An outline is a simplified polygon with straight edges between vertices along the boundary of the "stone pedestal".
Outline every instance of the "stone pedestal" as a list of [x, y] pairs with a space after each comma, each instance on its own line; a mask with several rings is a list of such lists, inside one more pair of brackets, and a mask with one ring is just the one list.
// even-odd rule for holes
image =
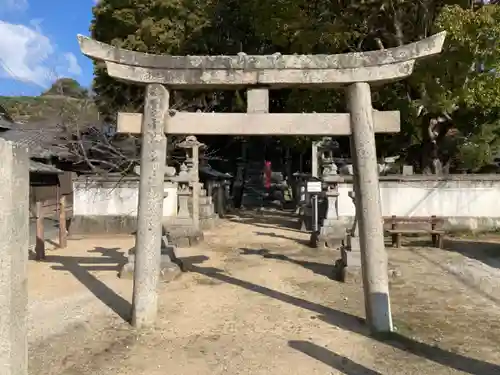
[[179, 225], [174, 221], [166, 223], [166, 227], [168, 231], [167, 236], [169, 243], [177, 247], [181, 247], [183, 248], [196, 246], [198, 244], [203, 241], [204, 237], [203, 233], [201, 230], [193, 228], [192, 226], [187, 226]]
[[343, 282], [360, 282], [362, 279], [361, 259], [361, 255], [359, 237], [354, 236], [349, 233], [346, 237], [346, 239], [341, 248], [341, 258], [336, 261], [334, 269], [334, 278]]
[[180, 247], [189, 247], [194, 246], [203, 240], [203, 233], [200, 228], [195, 226], [191, 213], [192, 211], [189, 206], [189, 201], [192, 194], [187, 184], [179, 184], [178, 196], [179, 202], [179, 208], [177, 217], [169, 220], [164, 223], [164, 229], [167, 235], [168, 241], [169, 244]]
[[343, 263], [347, 266], [354, 267], [361, 267], [361, 257], [359, 237], [348, 234], [346, 237], [346, 241], [345, 246], [342, 246], [341, 251], [341, 255]]
[[[354, 222], [352, 227], [348, 232], [341, 248], [341, 258], [335, 263], [335, 278], [342, 282], [355, 281], [361, 280], [361, 250], [359, 234], [359, 228], [357, 216], [355, 216]], [[355, 205], [355, 197], [354, 192], [350, 191], [349, 196], [353, 201]]]
[[[175, 246], [167, 244], [167, 240], [164, 238], [162, 242], [161, 250], [159, 273], [159, 279], [164, 282], [169, 282], [179, 277], [182, 272], [180, 262], [178, 262], [175, 256]], [[127, 263], [122, 268], [119, 273], [119, 278], [130, 279], [134, 279], [135, 259], [135, 247], [129, 250]]]
[[329, 221], [325, 220], [323, 226], [321, 227], [318, 239], [319, 243], [325, 247], [330, 248], [340, 248], [345, 237], [345, 228], [343, 227], [343, 223], [337, 220], [335, 221]]
[[[200, 230], [207, 230], [212, 229], [215, 227], [218, 217], [215, 213], [213, 201], [211, 196], [207, 194], [207, 190], [200, 188], [199, 201], [199, 210]], [[189, 199], [189, 209], [192, 214], [192, 199]]]
[[[334, 279], [347, 283], [358, 283], [362, 282], [361, 246], [360, 248], [359, 236], [352, 236], [348, 233], [344, 246], [341, 247], [341, 259], [337, 260], [334, 269]], [[388, 270], [388, 277], [391, 279], [395, 279], [401, 276], [401, 271], [395, 267]]]
[[203, 233], [201, 230], [199, 225], [195, 225], [195, 221], [193, 217], [192, 204], [192, 192], [189, 180], [184, 174], [180, 174], [175, 179], [178, 184], [178, 189], [177, 193], [178, 199], [178, 211], [176, 217], [165, 218], [162, 223], [164, 232], [168, 239], [168, 244], [178, 247], [189, 247], [194, 246], [203, 240]]

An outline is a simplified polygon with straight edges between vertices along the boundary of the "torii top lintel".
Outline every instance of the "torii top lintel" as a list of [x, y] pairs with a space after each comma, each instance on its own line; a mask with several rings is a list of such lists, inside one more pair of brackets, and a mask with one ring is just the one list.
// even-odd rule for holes
[[441, 32], [423, 40], [403, 46], [383, 50], [333, 55], [248, 55], [241, 53], [235, 56], [185, 56], [157, 55], [131, 51], [111, 46], [78, 34], [78, 39], [82, 53], [93, 59], [105, 61], [109, 75], [118, 79], [145, 84], [152, 83], [160, 83], [177, 89], [214, 88], [222, 88], [260, 85], [271, 88], [294, 87], [336, 87], [355, 82], [381, 83], [405, 78], [411, 74], [416, 60], [425, 57], [435, 55], [441, 52], [447, 32]]

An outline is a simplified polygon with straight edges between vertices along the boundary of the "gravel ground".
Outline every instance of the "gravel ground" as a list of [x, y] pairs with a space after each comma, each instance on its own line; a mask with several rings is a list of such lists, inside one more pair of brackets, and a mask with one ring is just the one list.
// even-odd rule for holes
[[[465, 251], [466, 246], [458, 240], [448, 244], [452, 251], [421, 247], [389, 249], [391, 268], [397, 269], [401, 276], [391, 280], [391, 302], [397, 332], [387, 340], [377, 340], [369, 336], [363, 321], [363, 298], [360, 284], [341, 284], [330, 279], [333, 261], [340, 255], [335, 251], [306, 248], [307, 234], [292, 229], [290, 217], [271, 212], [223, 222], [213, 232], [207, 232], [205, 242], [196, 248], [179, 250], [179, 255], [192, 263], [191, 271], [172, 283], [161, 286], [160, 313], [157, 325], [149, 330], [135, 332], [120, 318], [130, 305], [131, 281], [116, 279], [117, 265], [133, 242], [131, 238], [88, 239], [71, 242], [71, 249], [55, 251], [45, 264], [31, 264], [30, 279], [33, 272], [43, 279], [35, 283], [30, 294], [32, 317], [40, 316], [40, 328], [32, 318], [30, 338], [33, 343], [30, 353], [31, 374], [81, 374], [124, 375], [141, 373], [190, 375], [219, 374], [346, 374], [350, 375], [399, 374], [465, 374], [488, 375], [500, 374], [500, 310], [494, 293], [500, 282], [500, 272], [495, 262], [500, 253], [500, 246], [494, 243], [482, 253]], [[63, 263], [67, 271], [52, 269]]]

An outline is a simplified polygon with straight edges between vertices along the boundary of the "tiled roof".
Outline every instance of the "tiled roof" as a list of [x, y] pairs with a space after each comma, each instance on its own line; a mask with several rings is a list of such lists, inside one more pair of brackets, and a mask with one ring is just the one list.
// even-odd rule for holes
[[12, 123], [4, 118], [0, 115], [0, 129], [11, 129], [12, 127]]
[[34, 173], [49, 174], [60, 174], [64, 173], [63, 171], [51, 165], [46, 164], [32, 160], [30, 160], [30, 164], [29, 166], [30, 172]]
[[24, 145], [28, 148], [31, 157], [45, 159], [57, 156], [64, 158], [70, 156], [64, 146], [64, 141], [62, 137], [62, 130], [59, 128], [36, 128], [32, 129], [18, 128], [12, 128], [12, 129], [1, 132], [0, 135], [3, 139]]
[[[2, 106], [0, 106], [0, 137], [6, 140], [11, 141], [25, 145], [29, 150], [31, 157], [46, 159], [61, 153], [60, 146], [54, 146], [55, 142], [60, 138], [61, 130], [57, 128], [45, 129], [40, 126], [32, 127], [28, 126], [24, 127], [23, 124], [15, 123], [10, 117]], [[60, 174], [65, 172], [53, 166], [30, 159], [29, 170], [31, 173], [52, 174]]]

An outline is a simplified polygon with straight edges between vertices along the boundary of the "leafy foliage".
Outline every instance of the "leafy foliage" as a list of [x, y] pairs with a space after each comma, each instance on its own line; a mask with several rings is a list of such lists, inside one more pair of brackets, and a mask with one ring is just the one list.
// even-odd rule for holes
[[[442, 30], [448, 32], [444, 54], [418, 64], [412, 78], [373, 90], [374, 107], [383, 110], [401, 110], [402, 130], [398, 135], [378, 137], [379, 149], [387, 153], [403, 153], [407, 159], [424, 171], [438, 172], [435, 161], [439, 160], [441, 168], [478, 168], [491, 162], [499, 148], [500, 83], [497, 73], [500, 60], [500, 6], [492, 2], [486, 4], [477, 1], [453, 0], [383, 0], [327, 2], [314, 0], [278, 0], [274, 1], [252, 0], [103, 0], [94, 9], [94, 18], [91, 29], [94, 38], [113, 45], [137, 51], [165, 54], [235, 54], [244, 50], [247, 54], [294, 53], [342, 53], [394, 47], [422, 39]], [[282, 90], [271, 94], [271, 110], [277, 112], [328, 112], [345, 110], [343, 93], [339, 91]], [[118, 82], [108, 77], [101, 64], [96, 62], [94, 88], [99, 108], [111, 117], [119, 110], [141, 110], [143, 98], [143, 88]], [[244, 111], [244, 94], [221, 92], [207, 94], [176, 94], [176, 99], [193, 108], [205, 110]], [[283, 141], [303, 150], [309, 139], [289, 137]]]
[[[65, 115], [72, 116], [78, 115], [80, 121], [84, 123], [97, 123], [99, 118], [99, 114], [96, 107], [91, 100], [83, 99], [77, 99], [70, 97], [46, 95], [48, 96], [28, 97], [29, 96], [12, 97], [0, 97], [0, 104], [11, 117], [15, 121], [23, 123], [28, 122], [50, 123], [51, 122], [56, 123], [65, 117]], [[81, 109], [85, 106], [85, 110]]]

